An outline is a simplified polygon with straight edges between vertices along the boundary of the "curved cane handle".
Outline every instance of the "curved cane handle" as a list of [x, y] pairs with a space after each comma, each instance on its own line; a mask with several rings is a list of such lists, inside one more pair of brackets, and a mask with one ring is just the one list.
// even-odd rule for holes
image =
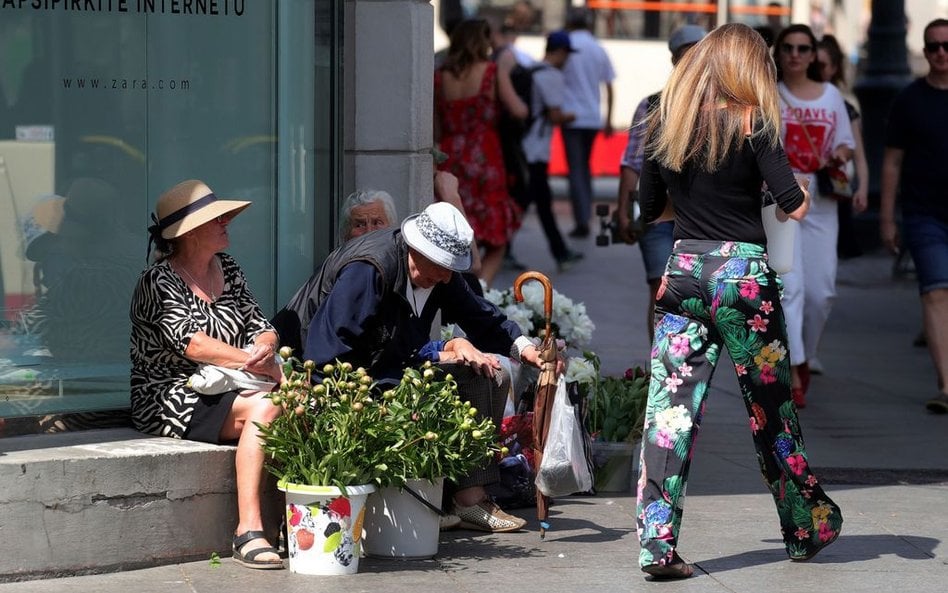
[[553, 304], [553, 290], [552, 285], [548, 277], [540, 272], [531, 271], [520, 274], [513, 283], [514, 297], [517, 302], [523, 302], [522, 287], [523, 284], [531, 279], [539, 282], [543, 285], [544, 291], [544, 311], [546, 326], [546, 335], [551, 335], [551, 324]]

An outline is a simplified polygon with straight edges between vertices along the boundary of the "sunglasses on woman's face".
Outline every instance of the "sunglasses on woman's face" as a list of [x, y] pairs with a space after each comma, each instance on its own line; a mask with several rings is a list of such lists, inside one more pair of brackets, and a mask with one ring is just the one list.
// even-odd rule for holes
[[813, 45], [803, 44], [796, 45], [788, 43], [782, 43], [780, 47], [781, 51], [787, 54], [791, 54], [795, 51], [800, 55], [806, 55], [810, 53], [813, 49]]
[[939, 47], [947, 53], [948, 53], [948, 41], [934, 41], [930, 42], [926, 42], [924, 45], [925, 50], [929, 53], [935, 53], [938, 51]]

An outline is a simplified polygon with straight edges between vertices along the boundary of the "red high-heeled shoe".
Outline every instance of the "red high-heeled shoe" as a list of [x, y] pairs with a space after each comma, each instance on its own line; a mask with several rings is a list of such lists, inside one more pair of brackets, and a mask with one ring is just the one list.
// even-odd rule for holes
[[801, 387], [797, 388], [792, 388], [791, 391], [792, 399], [797, 408], [801, 409], [806, 407], [806, 394], [805, 390]]

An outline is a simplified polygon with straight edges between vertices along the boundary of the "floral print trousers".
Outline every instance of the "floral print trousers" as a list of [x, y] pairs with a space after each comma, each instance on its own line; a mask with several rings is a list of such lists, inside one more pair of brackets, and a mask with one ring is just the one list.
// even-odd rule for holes
[[677, 561], [674, 555], [682, 517], [684, 494], [694, 446], [704, 410], [708, 388], [722, 347], [726, 347], [738, 377], [761, 470], [775, 500], [783, 539], [790, 558], [805, 559], [836, 538], [842, 523], [841, 511], [825, 493], [810, 470], [797, 415], [790, 393], [790, 367], [778, 276], [768, 267], [764, 247], [750, 243], [678, 240], [668, 262], [657, 297], [654, 340], [651, 355], [651, 379], [645, 418], [638, 486], [637, 524], [641, 547], [639, 565], [667, 564]]

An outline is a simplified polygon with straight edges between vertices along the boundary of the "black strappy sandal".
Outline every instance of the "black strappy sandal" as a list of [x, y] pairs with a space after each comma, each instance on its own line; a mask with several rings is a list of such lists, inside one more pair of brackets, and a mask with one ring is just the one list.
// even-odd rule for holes
[[651, 576], [653, 580], [671, 580], [684, 579], [692, 577], [694, 573], [693, 567], [687, 563], [675, 552], [672, 562], [664, 565], [658, 564], [653, 564], [641, 567], [641, 570]]
[[248, 531], [235, 537], [232, 544], [233, 552], [233, 561], [250, 569], [283, 569], [283, 559], [271, 560], [258, 560], [256, 559], [260, 554], [272, 553], [278, 556], [278, 550], [269, 545], [251, 550], [245, 554], [240, 552], [241, 548], [254, 539], [262, 539], [266, 540], [266, 534], [262, 531]]

